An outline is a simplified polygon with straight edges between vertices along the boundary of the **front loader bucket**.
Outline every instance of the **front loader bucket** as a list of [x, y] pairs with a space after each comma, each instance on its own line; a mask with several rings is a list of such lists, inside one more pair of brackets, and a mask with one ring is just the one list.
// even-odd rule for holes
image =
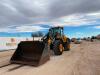
[[29, 65], [38, 66], [44, 63], [50, 59], [50, 57], [49, 52], [50, 54], [49, 50], [49, 46], [46, 44], [40, 41], [23, 41], [21, 42], [20, 42], [16, 50], [11, 59], [11, 63], [27, 64]]

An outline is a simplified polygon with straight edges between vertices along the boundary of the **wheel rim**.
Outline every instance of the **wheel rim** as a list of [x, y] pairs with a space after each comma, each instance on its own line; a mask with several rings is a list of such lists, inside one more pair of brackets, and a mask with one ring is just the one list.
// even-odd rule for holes
[[60, 52], [63, 52], [63, 45], [61, 44], [60, 43], [59, 48]]

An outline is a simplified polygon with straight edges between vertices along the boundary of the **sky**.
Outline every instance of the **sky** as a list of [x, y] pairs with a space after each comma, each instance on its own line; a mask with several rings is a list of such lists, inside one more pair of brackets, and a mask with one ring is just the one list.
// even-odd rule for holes
[[42, 31], [44, 34], [47, 33], [48, 29], [51, 27], [59, 26], [63, 26], [64, 28], [65, 35], [71, 37], [87, 37], [100, 34], [100, 0], [0, 0], [0, 37], [30, 37], [32, 32]]

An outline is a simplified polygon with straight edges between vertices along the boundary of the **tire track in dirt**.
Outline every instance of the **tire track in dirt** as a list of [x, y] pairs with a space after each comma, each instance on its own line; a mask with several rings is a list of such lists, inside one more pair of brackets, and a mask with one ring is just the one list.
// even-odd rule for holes
[[[90, 55], [90, 52], [92, 52], [92, 50], [91, 49], [93, 49], [93, 51], [96, 50], [95, 46], [93, 45], [93, 43], [90, 43], [90, 42], [84, 42], [80, 45], [80, 54], [81, 54], [81, 57], [80, 59], [76, 65], [74, 69], [74, 74], [73, 75], [100, 75], [100, 72], [98, 74], [97, 69], [95, 68], [96, 66], [94, 67], [94, 65], [93, 62], [94, 60], [91, 60], [89, 58], [91, 55]], [[93, 49], [94, 46], [94, 49]], [[99, 53], [100, 53], [100, 50]], [[96, 57], [95, 57], [96, 60]], [[97, 46], [97, 44], [96, 45]], [[98, 49], [98, 48], [97, 48]], [[92, 54], [93, 55], [93, 54]]]

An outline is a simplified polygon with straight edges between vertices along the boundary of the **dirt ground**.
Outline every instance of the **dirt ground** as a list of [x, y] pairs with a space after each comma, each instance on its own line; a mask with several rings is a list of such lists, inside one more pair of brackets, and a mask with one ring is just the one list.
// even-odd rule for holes
[[50, 57], [50, 61], [49, 61], [42, 65], [38, 67], [29, 66], [16, 64], [9, 64], [9, 60], [10, 60], [12, 53], [13, 55], [14, 50], [10, 51], [2, 52], [0, 52], [0, 75], [100, 75], [100, 42], [84, 42], [81, 44], [71, 44], [71, 49], [70, 51], [66, 51], [60, 56], [52, 56]]

